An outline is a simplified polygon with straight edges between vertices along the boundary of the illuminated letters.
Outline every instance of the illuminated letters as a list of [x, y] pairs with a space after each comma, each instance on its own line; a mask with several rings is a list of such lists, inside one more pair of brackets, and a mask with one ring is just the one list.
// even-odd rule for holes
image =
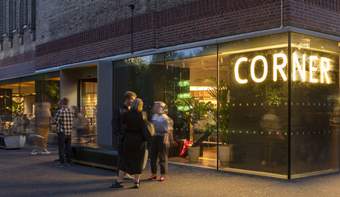
[[297, 81], [297, 75], [296, 71], [298, 71], [299, 76], [302, 82], [305, 82], [306, 80], [306, 54], [303, 54], [302, 57], [302, 64], [300, 64], [299, 59], [298, 53], [296, 52], [294, 52], [293, 54], [293, 58], [292, 65], [293, 63], [292, 73], [292, 77], [293, 81]]
[[317, 67], [315, 67], [315, 64], [318, 59], [318, 57], [316, 56], [310, 56], [309, 59], [309, 82], [312, 83], [318, 83], [318, 79], [314, 78], [314, 73], [318, 72], [317, 71]]
[[321, 57], [320, 64], [320, 83], [325, 83], [330, 84], [331, 82], [331, 80], [328, 74], [331, 69], [331, 60], [329, 58]]
[[245, 84], [249, 82], [248, 81], [247, 79], [241, 79], [239, 75], [239, 68], [241, 63], [249, 61], [248, 60], [248, 58], [244, 57], [242, 57], [238, 59], [235, 64], [234, 72], [236, 81], [241, 84]]
[[[285, 73], [284, 69], [287, 65], [287, 56], [285, 54], [281, 53], [277, 54], [274, 54], [273, 57], [273, 81], [275, 81], [276, 83], [278, 76], [278, 70], [280, 74], [283, 80], [283, 81], [287, 81], [287, 77]], [[280, 64], [278, 64], [278, 59], [282, 59], [282, 63]]]
[[[251, 77], [253, 81], [259, 83], [263, 82], [266, 78], [268, 74], [268, 63], [265, 57], [263, 56], [256, 56], [256, 58], [255, 56], [251, 62]], [[263, 73], [261, 77], [259, 78], [258, 79], [255, 72], [256, 64], [258, 61], [262, 61], [263, 69]]]
[[[327, 84], [331, 84], [332, 80], [330, 74], [332, 70], [332, 61], [330, 58], [314, 55], [309, 56], [305, 53], [302, 54], [296, 51], [292, 55], [292, 80], [296, 81], [314, 83]], [[241, 57], [237, 60], [235, 64], [234, 71], [235, 80], [240, 84], [247, 84], [251, 80], [256, 83], [262, 83], [267, 79], [269, 71], [269, 66], [268, 62], [271, 62], [267, 60], [268, 56], [258, 55], [252, 58]], [[271, 56], [272, 57], [272, 67], [273, 81], [276, 82], [281, 78], [284, 82], [288, 80], [287, 74], [288, 60], [287, 54], [283, 53], [276, 53]], [[240, 76], [240, 69], [241, 65], [245, 68], [250, 69], [250, 76]]]

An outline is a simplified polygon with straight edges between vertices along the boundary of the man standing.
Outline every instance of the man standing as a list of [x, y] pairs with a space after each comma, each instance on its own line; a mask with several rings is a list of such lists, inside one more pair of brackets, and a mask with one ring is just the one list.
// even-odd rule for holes
[[60, 109], [57, 111], [55, 119], [57, 126], [58, 141], [59, 155], [59, 160], [61, 164], [64, 164], [65, 162], [70, 163], [71, 161], [71, 151], [72, 153], [71, 146], [71, 135], [73, 127], [73, 121], [74, 115], [68, 107], [68, 100], [67, 98], [63, 98], [59, 101], [59, 105]]
[[[125, 113], [129, 112], [131, 105], [136, 98], [137, 97], [136, 93], [135, 93], [131, 91], [126, 91], [124, 95], [124, 99], [123, 104], [119, 109], [115, 110], [114, 115], [113, 126], [114, 134], [116, 135], [118, 147], [118, 157], [117, 168], [119, 165], [119, 158], [121, 154], [122, 146], [124, 138], [124, 126], [122, 122], [122, 117], [123, 117]], [[126, 173], [118, 169], [117, 170], [118, 179], [114, 181], [111, 187], [114, 188], [120, 188], [122, 187], [121, 182], [122, 182], [124, 178], [131, 179], [133, 179], [133, 177]]]

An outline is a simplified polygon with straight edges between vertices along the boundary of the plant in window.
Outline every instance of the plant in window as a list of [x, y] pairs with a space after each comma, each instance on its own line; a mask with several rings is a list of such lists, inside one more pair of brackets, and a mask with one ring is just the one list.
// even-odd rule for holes
[[[229, 144], [228, 139], [228, 131], [230, 115], [230, 107], [229, 103], [230, 99], [230, 90], [227, 84], [227, 82], [222, 80], [220, 83], [218, 89], [217, 87], [210, 90], [209, 93], [212, 97], [218, 100], [218, 107], [219, 113], [218, 111], [219, 117], [219, 131], [220, 137], [224, 143]], [[215, 108], [215, 114], [217, 114], [217, 108]], [[215, 130], [217, 130], [216, 125], [214, 129]]]
[[[208, 114], [212, 111], [214, 107], [212, 103], [210, 102], [203, 102], [196, 98], [190, 97], [186, 98], [178, 98], [175, 103], [177, 107], [178, 110], [181, 111], [182, 116], [187, 122], [190, 134], [190, 139], [193, 140], [193, 130], [195, 125], [197, 129], [198, 130], [208, 132], [211, 122], [207, 121], [205, 125], [199, 122], [207, 118]], [[194, 144], [196, 144], [195, 141]]]
[[[189, 137], [192, 142], [192, 146], [188, 149], [189, 160], [196, 162], [200, 154], [200, 149], [199, 145], [206, 139], [211, 135], [211, 122], [207, 121], [206, 120], [213, 111], [214, 105], [210, 102], [203, 102], [196, 98], [190, 96], [186, 97], [178, 98], [175, 102], [177, 109], [181, 112], [183, 119], [187, 121], [187, 129], [189, 132]], [[203, 132], [198, 138], [194, 137], [194, 130], [198, 131]]]
[[[228, 129], [229, 125], [230, 115], [230, 90], [226, 81], [222, 80], [221, 79], [219, 86], [215, 88], [210, 90], [209, 92], [211, 96], [218, 100], [218, 106], [215, 110], [216, 115], [218, 109], [218, 117], [214, 116], [214, 117], [219, 118], [215, 121], [219, 121], [219, 131], [218, 129], [220, 140], [221, 138], [222, 145], [219, 146], [218, 157], [220, 162], [224, 164], [226, 164], [230, 162], [231, 158], [231, 154], [232, 146], [230, 145]], [[217, 131], [216, 124], [213, 129]]]

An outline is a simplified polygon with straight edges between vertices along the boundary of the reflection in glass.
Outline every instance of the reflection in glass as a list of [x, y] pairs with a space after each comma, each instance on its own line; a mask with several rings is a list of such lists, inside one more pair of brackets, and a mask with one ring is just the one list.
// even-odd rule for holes
[[216, 96], [217, 68], [217, 50], [215, 46], [209, 46], [171, 52], [165, 54], [165, 64], [167, 68], [167, 73], [171, 75], [170, 81], [172, 88], [171, 92], [172, 96], [171, 100], [167, 99], [167, 103], [170, 103], [169, 113], [174, 119], [175, 126], [174, 135], [179, 145], [176, 151], [172, 155], [172, 160], [181, 162], [198, 163], [207, 166], [216, 166], [217, 150], [217, 135], [216, 118], [217, 100]]
[[[145, 110], [151, 113], [151, 107], [154, 101], [164, 101], [168, 106], [168, 114], [174, 121], [174, 137], [177, 144], [170, 147], [171, 161], [213, 167], [218, 166], [220, 170], [241, 172], [283, 178], [287, 178], [290, 171], [293, 178], [319, 173], [338, 171], [338, 131], [340, 127], [339, 80], [339, 48], [336, 42], [308, 36], [292, 33], [291, 51], [288, 51], [288, 33], [284, 33], [234, 41], [214, 46], [198, 47], [142, 57], [136, 57], [120, 61], [114, 63], [114, 107], [119, 106], [122, 102], [122, 96], [126, 90], [135, 91], [145, 102]], [[292, 140], [288, 141], [289, 132]], [[292, 73], [287, 73], [289, 67]]]
[[292, 74], [291, 113], [291, 120], [292, 124], [291, 128], [292, 136], [291, 149], [292, 177], [298, 177], [305, 176], [311, 173], [319, 173], [338, 170], [338, 129], [339, 124], [338, 120], [339, 109], [338, 105], [339, 101], [339, 49], [336, 42], [304, 35], [300, 34], [292, 33]]
[[143, 99], [147, 111], [151, 117], [151, 107], [154, 101], [162, 101], [166, 103], [168, 107], [168, 115], [174, 120], [174, 137], [177, 144], [170, 147], [170, 155], [173, 161], [188, 163], [198, 163], [209, 166], [216, 166], [217, 143], [216, 142], [216, 98], [212, 93], [216, 86], [217, 76], [216, 51], [216, 47], [199, 47], [197, 48], [170, 52], [165, 54], [132, 58], [114, 63], [114, 85], [115, 89], [114, 93], [115, 107], [121, 105], [124, 92], [128, 90], [135, 91], [139, 97]]
[[233, 42], [220, 45], [219, 58], [220, 93], [219, 121], [220, 129], [220, 137], [221, 141], [219, 159], [221, 165], [221, 169], [228, 170], [238, 169], [286, 175], [288, 171], [288, 143], [287, 139], [288, 121], [288, 114], [287, 99], [288, 85], [287, 81], [288, 71], [287, 34], [280, 34]]

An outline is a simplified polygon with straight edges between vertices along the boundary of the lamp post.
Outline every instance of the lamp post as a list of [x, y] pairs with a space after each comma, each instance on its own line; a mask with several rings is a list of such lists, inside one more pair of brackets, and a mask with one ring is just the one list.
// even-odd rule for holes
[[134, 28], [133, 30], [134, 23], [133, 18], [134, 20], [134, 12], [135, 6], [134, 4], [130, 4], [128, 7], [130, 8], [131, 12], [130, 28], [130, 32], [131, 30], [130, 35], [131, 36], [130, 39], [131, 49], [131, 53], [135, 52], [134, 51], [133, 40], [134, 36], [133, 38]]

